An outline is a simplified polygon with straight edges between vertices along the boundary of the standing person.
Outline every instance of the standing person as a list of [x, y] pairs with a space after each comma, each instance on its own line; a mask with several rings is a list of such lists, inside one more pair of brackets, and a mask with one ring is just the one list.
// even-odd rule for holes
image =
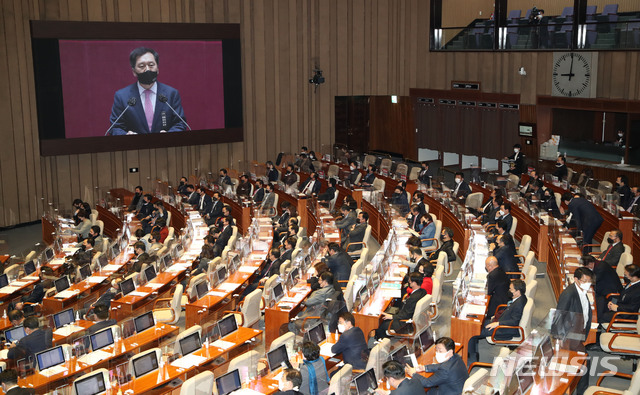
[[504, 158], [510, 160], [513, 165], [507, 172], [514, 175], [520, 177], [524, 170], [524, 155], [520, 152], [521, 148], [521, 144], [515, 144], [513, 147], [514, 154]]
[[341, 334], [337, 342], [331, 347], [331, 352], [335, 354], [342, 354], [344, 363], [352, 365], [353, 369], [365, 369], [367, 361], [368, 349], [367, 343], [363, 331], [359, 327], [355, 326], [355, 318], [351, 313], [346, 311], [339, 314], [338, 323], [338, 330]]
[[302, 382], [299, 387], [300, 391], [301, 392], [306, 395], [317, 395], [329, 388], [329, 376], [326, 368], [325, 361], [320, 355], [320, 349], [318, 345], [312, 342], [304, 342], [302, 346], [303, 362], [300, 366], [300, 373], [302, 377]]
[[485, 261], [485, 266], [487, 273], [487, 289], [486, 294], [491, 298], [487, 310], [487, 317], [492, 318], [496, 312], [496, 308], [500, 305], [507, 304], [510, 299], [509, 293], [510, 291], [510, 279], [503, 269], [499, 266], [497, 258], [493, 256], [488, 256]]
[[[578, 231], [582, 231], [584, 244], [592, 244], [593, 237], [603, 222], [603, 219], [593, 204], [587, 200], [581, 197], [572, 195], [569, 191], [563, 194], [563, 200], [568, 206], [572, 218], [576, 223]], [[589, 251], [582, 251], [586, 253], [590, 252], [590, 248], [585, 248]]]
[[[120, 90], [115, 93], [110, 119], [110, 123], [114, 124], [110, 131], [110, 135], [128, 135], [185, 131], [186, 127], [185, 117], [179, 92], [174, 88], [163, 83], [157, 82], [159, 71], [159, 54], [151, 48], [139, 47], [131, 52], [129, 58], [133, 76], [137, 79], [137, 82]], [[122, 114], [121, 118], [116, 123], [116, 119]], [[127, 105], [131, 106], [126, 109]]]

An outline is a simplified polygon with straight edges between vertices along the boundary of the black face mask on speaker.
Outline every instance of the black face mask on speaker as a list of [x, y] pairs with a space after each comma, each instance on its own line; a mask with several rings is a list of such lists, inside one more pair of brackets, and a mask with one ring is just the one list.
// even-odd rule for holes
[[157, 71], [146, 70], [145, 72], [141, 73], [136, 73], [138, 81], [140, 82], [140, 84], [146, 85], [150, 85], [156, 82], [158, 73]]

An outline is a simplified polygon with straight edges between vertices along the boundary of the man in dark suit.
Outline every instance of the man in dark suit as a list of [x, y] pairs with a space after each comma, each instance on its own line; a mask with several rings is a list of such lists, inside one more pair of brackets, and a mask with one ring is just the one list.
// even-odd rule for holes
[[206, 213], [204, 217], [207, 224], [209, 226], [213, 225], [217, 219], [224, 215], [223, 211], [224, 205], [221, 199], [220, 192], [216, 191], [211, 199], [210, 210]]
[[469, 185], [464, 181], [464, 174], [461, 172], [455, 172], [455, 183], [456, 185], [451, 195], [457, 199], [464, 202], [466, 198], [471, 192]]
[[284, 262], [288, 260], [291, 260], [292, 253], [294, 248], [297, 243], [297, 238], [293, 236], [291, 236], [286, 239], [285, 240], [283, 244], [284, 246], [284, 250], [281, 256], [281, 261]]
[[108, 305], [98, 304], [93, 310], [93, 317], [94, 324], [87, 329], [87, 335], [94, 334], [101, 330], [117, 324], [117, 320], [109, 318], [109, 313], [110, 309]]
[[492, 336], [495, 331], [495, 339], [500, 340], [508, 340], [521, 335], [518, 329], [503, 328], [495, 329], [499, 326], [519, 326], [527, 300], [526, 294], [526, 284], [521, 280], [513, 280], [509, 286], [509, 290], [512, 296], [512, 299], [502, 313], [492, 318], [488, 324], [486, 319], [485, 325], [479, 336], [475, 336], [470, 339], [468, 345], [468, 364], [479, 361], [478, 348], [478, 344], [479, 340]]
[[506, 228], [504, 228], [506, 232], [506, 233], [510, 233], [511, 228], [513, 223], [513, 218], [510, 212], [511, 206], [510, 202], [506, 201], [503, 200], [502, 205], [501, 203], [499, 214], [500, 216], [498, 217], [496, 222], [501, 220], [505, 222]]
[[452, 229], [448, 228], [444, 228], [441, 230], [440, 241], [440, 247], [435, 251], [430, 254], [428, 258], [431, 262], [437, 260], [439, 253], [443, 251], [447, 254], [447, 258], [448, 262], [453, 262], [456, 260], [456, 256], [453, 250], [453, 246], [454, 242], [452, 238], [453, 238], [454, 234]]
[[328, 188], [323, 192], [318, 195], [318, 201], [321, 202], [329, 202], [335, 198], [337, 192], [336, 188], [337, 182], [335, 178], [330, 178], [328, 181]]
[[199, 203], [200, 197], [199, 193], [198, 193], [195, 188], [192, 184], [188, 184], [186, 188], [186, 197], [187, 203], [192, 205], [193, 206], [197, 205]]
[[408, 378], [405, 377], [405, 369], [402, 364], [394, 360], [391, 360], [386, 362], [382, 365], [384, 377], [385, 377], [390, 387], [396, 388], [390, 392], [379, 387], [378, 388], [375, 393], [378, 395], [424, 395], [425, 391], [421, 383], [418, 379]]
[[29, 317], [24, 320], [23, 324], [26, 336], [19, 340], [16, 346], [9, 349], [6, 358], [16, 360], [35, 355], [37, 353], [46, 350], [52, 346], [52, 329], [40, 329], [38, 318], [34, 317]]
[[258, 179], [257, 181], [256, 179], [255, 189], [252, 198], [254, 204], [259, 205], [261, 204], [264, 198], [265, 191], [264, 188], [264, 184], [262, 180]]
[[513, 165], [507, 172], [516, 176], [520, 177], [524, 170], [524, 155], [520, 152], [521, 148], [521, 144], [515, 144], [513, 147], [514, 153], [511, 155], [505, 158], [511, 161]]
[[556, 163], [556, 169], [553, 173], [553, 176], [557, 177], [559, 181], [561, 181], [567, 178], [568, 174], [568, 170], [566, 165], [566, 161], [565, 157], [561, 156], [558, 156]]
[[[455, 353], [455, 343], [452, 338], [442, 337], [435, 342], [436, 358], [437, 363], [413, 368], [407, 366], [406, 372], [412, 379], [420, 382], [424, 388], [429, 388], [428, 393], [437, 395], [462, 394], [465, 382], [469, 377], [466, 365], [460, 356]], [[432, 373], [434, 374], [427, 378], [417, 373], [419, 371]]]
[[628, 207], [632, 199], [632, 192], [628, 184], [628, 179], [626, 175], [621, 175], [617, 177], [616, 182], [617, 187], [616, 190], [619, 195], [619, 203], [618, 205], [624, 208]]
[[35, 390], [21, 387], [18, 384], [18, 376], [17, 371], [13, 369], [9, 369], [4, 371], [0, 373], [0, 382], [4, 395], [30, 395], [35, 394]]
[[364, 186], [372, 186], [376, 178], [375, 173], [376, 169], [376, 165], [370, 164], [367, 168], [367, 172], [364, 177], [361, 181], [361, 185]]
[[142, 205], [143, 188], [140, 186], [136, 186], [134, 194], [134, 196], [129, 207], [129, 211], [135, 211], [139, 210]]
[[234, 185], [233, 184], [226, 168], [221, 168], [219, 171], [218, 186], [224, 191], [228, 188], [232, 187]]
[[607, 240], [609, 244], [608, 248], [601, 252], [598, 258], [599, 260], [608, 264], [612, 267], [616, 267], [618, 265], [621, 255], [626, 251], [622, 242], [623, 236], [622, 230], [616, 229], [611, 231]]
[[351, 266], [353, 265], [353, 259], [340, 247], [338, 243], [332, 242], [328, 246], [327, 266], [337, 281], [348, 281], [351, 270]]
[[433, 175], [429, 168], [429, 163], [425, 161], [424, 160], [421, 164], [421, 169], [418, 175], [418, 181], [423, 184], [430, 185]]
[[[185, 117], [179, 92], [173, 87], [157, 82], [158, 68], [158, 54], [154, 49], [139, 47], [132, 51], [129, 58], [133, 75], [137, 78], [137, 82], [120, 90], [115, 93], [110, 120], [111, 123], [115, 123], [111, 130], [111, 135], [125, 135], [186, 131]], [[123, 113], [122, 117], [116, 122], [116, 119]], [[124, 111], [128, 103], [130, 108]], [[172, 107], [178, 115], [170, 108]]]
[[391, 198], [391, 204], [395, 205], [401, 214], [404, 215], [409, 211], [409, 204], [406, 192], [401, 185], [397, 185]]
[[[610, 322], [616, 312], [630, 312], [637, 313], [640, 309], [640, 267], [631, 264], [625, 267], [625, 280], [628, 280], [629, 282], [615, 299], [608, 302], [607, 307], [602, 316], [598, 315], [599, 323]], [[637, 319], [637, 316], [624, 316], [618, 315], [618, 318]]]
[[[555, 314], [551, 329], [551, 334], [560, 338], [567, 333], [566, 326], [570, 327], [568, 331], [582, 335], [581, 336], [580, 342], [585, 341], [591, 328], [592, 316], [591, 305], [587, 296], [587, 293], [595, 279], [594, 273], [589, 269], [585, 267], [578, 267], [574, 273], [574, 283], [566, 287], [559, 297]], [[585, 392], [589, 385], [589, 374], [586, 374], [581, 377], [577, 387], [576, 393], [581, 394]], [[587, 358], [587, 371], [590, 371], [590, 360]]]
[[489, 256], [485, 261], [485, 267], [488, 273], [487, 276], [487, 289], [486, 294], [491, 298], [487, 310], [487, 317], [492, 318], [496, 312], [496, 308], [500, 305], [505, 304], [511, 299], [509, 295], [511, 281], [502, 268], [499, 266], [498, 261], [494, 256]]
[[[593, 204], [582, 197], [574, 196], [569, 192], [563, 193], [563, 201], [567, 204], [573, 220], [576, 222], [577, 228], [578, 230], [582, 231], [584, 244], [591, 244], [594, 236], [596, 232], [602, 224], [603, 219]], [[589, 253], [590, 249], [584, 252]]]
[[345, 311], [339, 314], [338, 323], [338, 329], [341, 334], [337, 342], [331, 348], [331, 352], [335, 354], [342, 354], [344, 363], [352, 365], [353, 369], [365, 369], [367, 361], [368, 349], [367, 343], [363, 332], [360, 328], [355, 326], [355, 317], [349, 312]]
[[281, 175], [281, 181], [288, 187], [290, 187], [297, 182], [297, 177], [295, 173], [294, 172], [293, 167], [292, 165], [288, 165], [287, 164], [285, 173]]
[[423, 215], [430, 215], [428, 214], [424, 214], [420, 212], [420, 208], [417, 204], [413, 204], [411, 207], [410, 211], [411, 213], [409, 218], [408, 219], [409, 224], [410, 228], [419, 233], [421, 230], [421, 220]]
[[[500, 267], [507, 273], [521, 272], [518, 265], [518, 260], [516, 256], [516, 252], [512, 237], [508, 234], [504, 234], [497, 237], [497, 248], [493, 248], [493, 255], [497, 260]], [[509, 274], [510, 278], [520, 278], [520, 276], [516, 274]]]
[[181, 195], [184, 196], [186, 195], [186, 187], [188, 184], [188, 179], [184, 176], [180, 178], [179, 184], [177, 188], [177, 192]]
[[341, 211], [343, 218], [335, 221], [336, 227], [340, 230], [341, 234], [341, 239], [346, 239], [349, 231], [352, 225], [356, 224], [356, 216], [355, 211], [351, 210], [349, 206], [345, 205], [341, 206]]
[[274, 188], [272, 184], [268, 182], [265, 186], [265, 194], [260, 207], [263, 212], [267, 213], [273, 209], [274, 209], [275, 199], [276, 193], [274, 192]]
[[598, 260], [594, 257], [590, 255], [584, 255], [581, 259], [583, 265], [593, 271], [595, 276], [595, 283], [594, 287], [595, 291], [595, 298], [597, 314], [600, 322], [604, 322], [602, 319], [604, 312], [607, 311], [607, 305], [611, 298], [607, 298], [607, 295], [614, 294], [620, 294], [623, 288], [622, 284], [615, 269], [608, 264]]
[[259, 273], [255, 281], [247, 286], [247, 287], [243, 292], [242, 298], [254, 291], [259, 286], [264, 284], [271, 276], [275, 275], [279, 275], [280, 271], [280, 267], [283, 262], [280, 258], [281, 256], [280, 250], [277, 248], [272, 248], [269, 253], [268, 259], [265, 260], [265, 263]]
[[251, 189], [251, 185], [249, 181], [248, 176], [244, 174], [240, 175], [240, 179], [239, 183], [236, 188], [236, 195], [240, 197], [244, 196], [244, 197], [248, 198], [250, 197]]
[[403, 320], [407, 320], [412, 318], [418, 301], [428, 294], [421, 286], [423, 281], [423, 277], [420, 273], [414, 272], [409, 275], [409, 286], [411, 287], [412, 291], [409, 297], [404, 300], [402, 306], [399, 311], [395, 314], [382, 313], [383, 321], [375, 332], [376, 339], [380, 339], [388, 337], [387, 331], [392, 330], [397, 332], [401, 331], [405, 323], [401, 322]]
[[197, 191], [200, 196], [199, 202], [197, 206], [198, 211], [204, 216], [205, 215], [211, 211], [211, 209], [213, 202], [211, 196], [209, 196], [206, 192], [204, 187], [199, 186], [197, 190]]
[[142, 205], [138, 211], [136, 215], [137, 218], [142, 221], [144, 219], [150, 220], [151, 215], [153, 211], [153, 206], [151, 202], [151, 201], [153, 197], [149, 194], [145, 194], [142, 199], [143, 199], [143, 201]]
[[[364, 236], [368, 225], [368, 221], [369, 217], [368, 213], [361, 211], [357, 217], [357, 224], [353, 224], [346, 238], [343, 242], [342, 248], [346, 250], [350, 243], [359, 243], [363, 242]], [[356, 245], [352, 247], [352, 252], [363, 248], [363, 245]]]
[[630, 213], [634, 214], [634, 216], [638, 216], [638, 207], [640, 207], [640, 188], [636, 187], [632, 187], [634, 188], [631, 188], [631, 194], [632, 194], [628, 205], [627, 206], [623, 206], [625, 210], [626, 211]]
[[230, 224], [230, 220], [229, 216], [224, 216], [222, 220], [223, 227], [217, 238], [213, 248], [214, 254], [216, 258], [221, 255], [229, 240], [232, 235], [233, 230]]
[[349, 164], [350, 166], [349, 181], [352, 186], [355, 185], [359, 174], [360, 174], [359, 170], [358, 170], [355, 162], [350, 160]]
[[317, 179], [317, 172], [311, 172], [309, 178], [306, 179], [300, 187], [300, 192], [308, 196], [313, 196], [317, 195], [320, 190], [321, 184]]

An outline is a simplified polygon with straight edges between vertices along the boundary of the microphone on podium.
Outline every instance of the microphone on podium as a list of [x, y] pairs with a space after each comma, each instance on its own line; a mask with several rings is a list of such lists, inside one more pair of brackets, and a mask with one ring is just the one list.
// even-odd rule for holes
[[105, 136], [107, 136], [113, 127], [119, 120], [129, 108], [135, 106], [137, 101], [135, 97], [130, 97], [125, 108], [120, 114], [117, 118], [110, 126], [108, 130], [106, 131]]
[[167, 104], [167, 105], [178, 118], [186, 125], [189, 130], [192, 130], [190, 126], [187, 123], [176, 111], [173, 107], [169, 104], [168, 99], [164, 94], [158, 94], [158, 100], [163, 103]]

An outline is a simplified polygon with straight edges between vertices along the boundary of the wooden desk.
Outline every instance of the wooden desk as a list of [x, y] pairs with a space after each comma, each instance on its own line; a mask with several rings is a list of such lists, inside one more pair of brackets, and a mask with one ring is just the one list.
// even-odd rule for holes
[[95, 323], [93, 321], [83, 320], [77, 320], [73, 325], [84, 328], [83, 330], [76, 332], [70, 334], [65, 336], [63, 335], [55, 334], [56, 330], [53, 331], [52, 343], [54, 346], [64, 344], [70, 344], [69, 342], [72, 338], [76, 338], [80, 336], [87, 329]]
[[[289, 323], [291, 319], [297, 315], [302, 309], [301, 302], [311, 293], [311, 289], [306, 283], [306, 279], [299, 282], [293, 289], [292, 291], [288, 291], [285, 297], [277, 305], [265, 309], [265, 349], [269, 349], [271, 342], [280, 336], [280, 327], [284, 324]], [[283, 304], [293, 305], [291, 309], [286, 309], [282, 308]], [[295, 298], [296, 302], [287, 302], [288, 298]]]
[[8, 287], [0, 288], [0, 304], [8, 303], [13, 300], [26, 293], [29, 288], [37, 284], [40, 280], [38, 276], [27, 276], [20, 279], [9, 284], [11, 288]]

